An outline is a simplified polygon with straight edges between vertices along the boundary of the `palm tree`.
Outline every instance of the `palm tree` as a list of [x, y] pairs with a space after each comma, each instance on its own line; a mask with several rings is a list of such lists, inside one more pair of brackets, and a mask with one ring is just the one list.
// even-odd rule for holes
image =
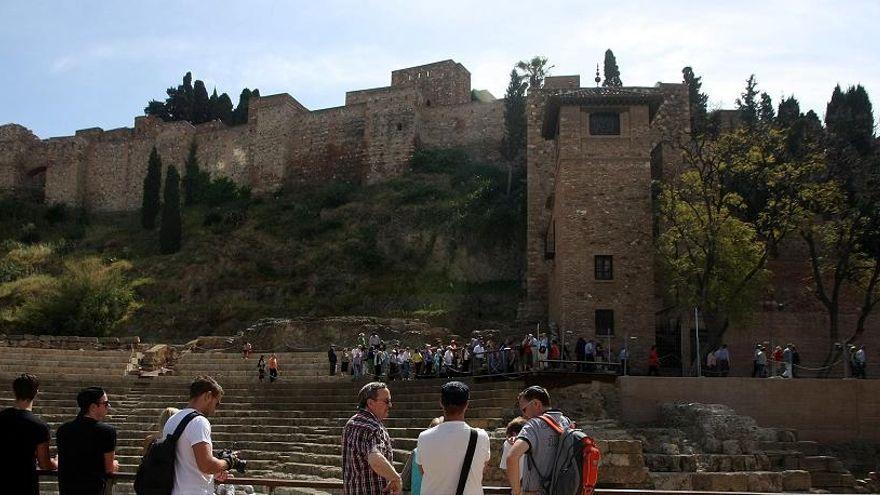
[[543, 85], [544, 80], [549, 74], [549, 70], [556, 66], [547, 66], [548, 62], [548, 58], [541, 56], [534, 56], [531, 60], [518, 62], [515, 66], [516, 70], [520, 71], [524, 78], [528, 76], [528, 85], [529, 91], [540, 89]]

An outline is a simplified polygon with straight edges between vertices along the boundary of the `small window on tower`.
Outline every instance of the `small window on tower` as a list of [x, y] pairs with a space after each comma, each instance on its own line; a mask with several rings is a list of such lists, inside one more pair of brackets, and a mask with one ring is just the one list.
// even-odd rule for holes
[[396, 127], [397, 129], [397, 131], [402, 131], [403, 127], [402, 123], [398, 123]]
[[595, 273], [595, 280], [613, 280], [613, 257], [610, 255], [594, 255]]
[[613, 310], [605, 309], [599, 309], [595, 311], [595, 323], [596, 335], [605, 336], [609, 336], [614, 335], [614, 314]]
[[620, 115], [616, 112], [601, 112], [597, 113], [591, 113], [589, 118], [590, 134], [593, 135], [620, 135]]

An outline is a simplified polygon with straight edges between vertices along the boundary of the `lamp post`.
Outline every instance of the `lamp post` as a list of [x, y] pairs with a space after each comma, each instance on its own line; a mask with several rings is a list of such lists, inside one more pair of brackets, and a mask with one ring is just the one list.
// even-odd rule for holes
[[702, 359], [700, 346], [699, 323], [699, 316], [698, 309], [695, 305], [694, 310], [694, 316], [696, 344], [697, 368], [697, 376], [702, 378], [701, 365]]

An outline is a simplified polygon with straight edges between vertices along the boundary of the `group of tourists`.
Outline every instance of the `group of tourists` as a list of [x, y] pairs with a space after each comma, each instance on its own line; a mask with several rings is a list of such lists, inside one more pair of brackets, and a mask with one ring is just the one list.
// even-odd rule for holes
[[[358, 410], [344, 426], [342, 441], [343, 493], [365, 495], [399, 494], [406, 491], [414, 495], [449, 494], [478, 495], [483, 493], [483, 473], [490, 459], [491, 446], [489, 436], [483, 429], [470, 427], [467, 422], [470, 391], [467, 385], [459, 381], [449, 381], [440, 388], [440, 399], [443, 415], [432, 420], [425, 431], [419, 434], [416, 448], [411, 453], [402, 472], [395, 470], [392, 440], [384, 423], [389, 416], [393, 406], [391, 390], [385, 382], [370, 382], [363, 386], [358, 395]], [[501, 468], [505, 470], [513, 495], [534, 495], [545, 488], [555, 462], [560, 435], [557, 430], [572, 427], [572, 421], [560, 411], [552, 408], [548, 391], [541, 386], [531, 386], [519, 393], [517, 399], [521, 415], [507, 425], [507, 437], [502, 444]], [[449, 453], [464, 453], [464, 457]]]
[[[421, 377], [450, 377], [466, 375], [499, 374], [560, 369], [589, 372], [595, 371], [628, 373], [629, 349], [624, 346], [616, 350], [606, 347], [599, 341], [582, 337], [575, 342], [575, 356], [570, 355], [568, 344], [564, 345], [546, 333], [526, 334], [522, 340], [511, 338], [503, 339], [484, 338], [476, 332], [467, 342], [461, 343], [453, 339], [445, 343], [438, 339], [435, 343], [414, 347], [385, 342], [376, 332], [368, 336], [361, 332], [353, 346], [340, 348], [335, 345], [329, 347], [327, 354], [330, 375], [341, 373], [356, 379], [367, 376], [380, 381], [409, 380]], [[659, 375], [660, 360], [656, 348], [652, 347], [649, 354], [648, 373]]]
[[[20, 495], [39, 495], [37, 468], [57, 472], [59, 495], [104, 495], [109, 477], [120, 469], [116, 458], [117, 430], [104, 422], [112, 407], [106, 391], [99, 387], [86, 387], [75, 396], [79, 411], [74, 418], [60, 426], [56, 433], [57, 457], [50, 457], [50, 429], [47, 423], [31, 411], [39, 391], [39, 379], [31, 374], [23, 374], [13, 380], [14, 405], [0, 412], [0, 438], [4, 438], [4, 448], [0, 450], [0, 465], [5, 493]], [[143, 454], [171, 435], [177, 437], [173, 495], [209, 495], [214, 493], [216, 481], [223, 483], [229, 478], [229, 470], [240, 462], [235, 453], [225, 450], [218, 459], [212, 451], [211, 428], [207, 418], [215, 413], [223, 395], [223, 388], [211, 377], [198, 377], [190, 385], [188, 405], [183, 409], [167, 408], [160, 413], [157, 431], [144, 439]]]

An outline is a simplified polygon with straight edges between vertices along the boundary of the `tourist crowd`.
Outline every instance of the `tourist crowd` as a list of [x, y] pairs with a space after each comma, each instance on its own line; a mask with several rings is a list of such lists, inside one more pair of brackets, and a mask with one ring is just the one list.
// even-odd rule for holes
[[[515, 373], [551, 369], [565, 369], [581, 371], [615, 370], [621, 373], [627, 372], [629, 352], [626, 346], [616, 350], [604, 347], [601, 342], [580, 337], [574, 344], [575, 350], [573, 357], [569, 350], [569, 345], [561, 345], [557, 339], [548, 337], [546, 333], [526, 334], [522, 340], [510, 338], [499, 340], [481, 337], [477, 332], [467, 342], [461, 343], [453, 339], [445, 343], [439, 339], [434, 343], [415, 347], [403, 346], [396, 342], [386, 342], [376, 332], [367, 337], [362, 332], [353, 346], [340, 348], [334, 345], [327, 350], [329, 374], [342, 373], [356, 378], [367, 377], [385, 381], [409, 380], [421, 377], [450, 377], [466, 375]], [[648, 370], [659, 371], [659, 363], [656, 348], [652, 348], [649, 358]]]

